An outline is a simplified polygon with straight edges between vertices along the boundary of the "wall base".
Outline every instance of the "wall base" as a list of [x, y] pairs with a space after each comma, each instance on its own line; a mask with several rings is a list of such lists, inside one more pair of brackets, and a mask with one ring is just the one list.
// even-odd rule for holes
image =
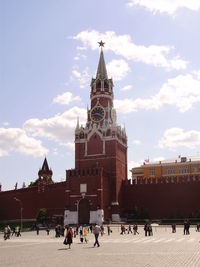
[[[90, 211], [90, 218], [89, 223], [92, 224], [96, 224], [101, 225], [104, 221], [104, 213], [103, 209], [99, 209], [95, 211]], [[65, 210], [64, 215], [64, 225], [78, 224], [78, 212], [76, 211]]]
[[78, 212], [76, 211], [65, 210], [64, 215], [64, 225], [77, 224], [78, 224]]
[[112, 214], [112, 221], [115, 222], [120, 222], [121, 221], [120, 216], [119, 214]]

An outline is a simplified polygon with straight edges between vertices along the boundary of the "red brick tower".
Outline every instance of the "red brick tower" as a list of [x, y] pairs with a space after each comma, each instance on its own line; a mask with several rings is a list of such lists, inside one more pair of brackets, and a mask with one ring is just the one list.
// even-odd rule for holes
[[53, 183], [52, 177], [53, 173], [51, 169], [49, 169], [48, 163], [46, 157], [45, 157], [42, 167], [38, 172], [38, 191], [44, 191], [46, 186]]
[[101, 41], [99, 44], [101, 48], [99, 62], [96, 77], [91, 79], [91, 94], [90, 92], [91, 105], [87, 112], [87, 121], [85, 127], [79, 125], [79, 121], [77, 122], [77, 126], [75, 132], [75, 169], [78, 170], [100, 167], [103, 169], [104, 183], [104, 198], [108, 198], [105, 194], [109, 194], [109, 204], [103, 210], [107, 209], [111, 210], [112, 220], [119, 220], [119, 212], [120, 192], [122, 181], [127, 179], [127, 138], [125, 128], [121, 128], [117, 123], [116, 111], [113, 106], [113, 80], [108, 78], [104, 57], [103, 50], [104, 43]]

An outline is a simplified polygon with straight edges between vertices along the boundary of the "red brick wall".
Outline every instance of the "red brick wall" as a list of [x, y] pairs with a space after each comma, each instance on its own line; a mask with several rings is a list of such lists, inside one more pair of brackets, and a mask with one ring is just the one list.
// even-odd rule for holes
[[162, 218], [169, 218], [173, 216], [175, 218], [182, 216], [183, 217], [189, 217], [193, 212], [193, 216], [196, 216], [198, 211], [200, 210], [200, 182], [190, 182], [192, 183], [173, 184], [175, 183], [161, 184], [148, 184], [132, 185], [126, 184], [123, 188], [123, 204], [122, 213], [128, 210], [133, 210], [136, 206], [140, 212], [142, 208], [147, 212], [151, 218], [157, 219]]
[[103, 183], [102, 172], [101, 168], [97, 169], [81, 169], [79, 174], [79, 170], [67, 170], [66, 186], [67, 190], [70, 189], [66, 192], [68, 200], [66, 204], [71, 211], [73, 211], [77, 210], [77, 208], [76, 204], [82, 197], [80, 191], [80, 184], [87, 184], [87, 189], [86, 196], [85, 196], [89, 201], [91, 210], [97, 210], [97, 206], [99, 206], [103, 209], [103, 197], [100, 193], [101, 191], [97, 189], [103, 189]]
[[60, 183], [56, 183], [45, 187], [45, 192], [38, 192], [38, 188], [36, 187], [0, 192], [0, 220], [5, 220], [5, 219], [9, 220], [20, 219], [20, 203], [13, 199], [15, 197], [21, 200], [23, 205], [23, 219], [32, 219], [36, 218], [36, 216], [40, 208], [46, 208], [49, 215], [58, 214], [64, 215], [65, 203], [66, 203], [65, 198], [66, 182], [62, 182]]
[[95, 133], [90, 139], [87, 146], [87, 154], [90, 155], [100, 154], [103, 153], [103, 143], [99, 135]]

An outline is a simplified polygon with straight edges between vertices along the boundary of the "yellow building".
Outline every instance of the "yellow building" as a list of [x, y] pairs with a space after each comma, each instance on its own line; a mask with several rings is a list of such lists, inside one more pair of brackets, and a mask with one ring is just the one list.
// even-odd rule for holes
[[139, 183], [166, 183], [173, 182], [171, 183], [188, 182], [193, 181], [200, 180], [200, 157], [192, 157], [188, 158], [179, 156], [176, 160], [165, 160], [157, 162], [144, 162], [142, 166], [138, 167], [132, 168], [131, 173], [132, 171], [132, 182], [136, 184]]

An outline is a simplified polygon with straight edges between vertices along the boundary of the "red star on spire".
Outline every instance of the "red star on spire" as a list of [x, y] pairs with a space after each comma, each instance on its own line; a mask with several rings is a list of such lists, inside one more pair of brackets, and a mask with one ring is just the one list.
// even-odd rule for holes
[[99, 47], [104, 47], [105, 42], [104, 42], [101, 40], [99, 43], [98, 41]]

